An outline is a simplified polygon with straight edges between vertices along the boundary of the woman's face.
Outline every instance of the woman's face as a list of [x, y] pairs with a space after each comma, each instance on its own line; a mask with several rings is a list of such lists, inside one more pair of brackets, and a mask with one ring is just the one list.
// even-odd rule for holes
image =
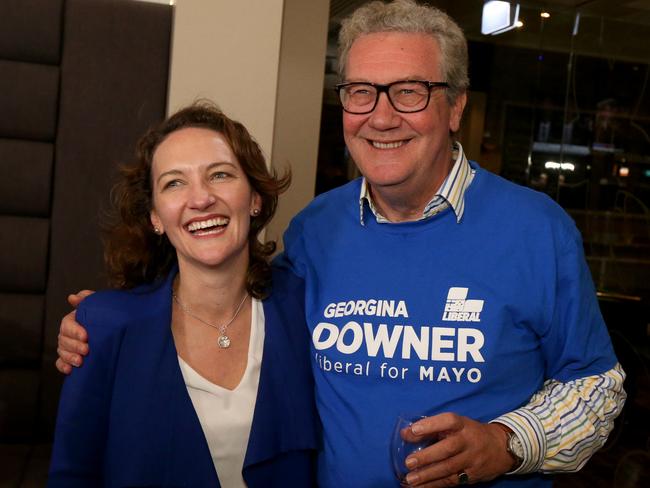
[[214, 267], [224, 265], [239, 264], [246, 267], [248, 263], [248, 238], [251, 214], [261, 207], [261, 198], [251, 187], [245, 174], [226, 140], [220, 133], [204, 128], [184, 128], [169, 134], [154, 152], [151, 172], [153, 193], [152, 225], [165, 233], [176, 250], [181, 269], [185, 265]]

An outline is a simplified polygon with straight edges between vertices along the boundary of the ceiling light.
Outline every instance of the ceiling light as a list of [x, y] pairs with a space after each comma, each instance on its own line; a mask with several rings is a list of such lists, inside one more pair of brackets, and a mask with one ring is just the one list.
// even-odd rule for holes
[[547, 169], [559, 169], [569, 171], [574, 171], [576, 166], [572, 163], [568, 162], [564, 163], [560, 163], [553, 161], [547, 161], [544, 166]]
[[496, 0], [487, 0], [484, 4], [483, 8], [481, 30], [482, 34], [487, 35], [494, 35], [502, 33], [517, 27], [519, 13], [520, 7], [518, 3], [512, 4], [508, 1]]

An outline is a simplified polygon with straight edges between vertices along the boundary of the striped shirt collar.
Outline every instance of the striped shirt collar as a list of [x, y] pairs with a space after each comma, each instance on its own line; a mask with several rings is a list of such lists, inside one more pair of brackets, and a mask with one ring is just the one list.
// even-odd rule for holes
[[[449, 174], [433, 197], [425, 207], [423, 214], [418, 220], [423, 220], [431, 217], [450, 207], [455, 212], [457, 223], [460, 223], [464, 212], [466, 191], [474, 178], [475, 170], [471, 168], [460, 143], [455, 142], [453, 148], [454, 164]], [[364, 203], [367, 202], [378, 223], [391, 223], [388, 219], [381, 215], [372, 200], [365, 176], [362, 180], [359, 201], [361, 225], [365, 225]]]

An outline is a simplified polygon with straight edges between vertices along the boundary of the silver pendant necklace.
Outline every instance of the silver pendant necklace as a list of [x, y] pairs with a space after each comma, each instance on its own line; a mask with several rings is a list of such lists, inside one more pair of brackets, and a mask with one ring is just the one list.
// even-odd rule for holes
[[231, 343], [231, 339], [226, 333], [227, 329], [236, 318], [238, 315], [249, 293], [245, 293], [232, 318], [226, 323], [222, 325], [216, 325], [206, 321], [193, 313], [189, 308], [182, 304], [174, 291], [172, 291], [172, 296], [174, 300], [179, 306], [183, 312], [198, 321], [202, 323], [218, 330], [220, 334], [217, 341], [218, 346], [222, 349], [226, 349], [230, 347]]

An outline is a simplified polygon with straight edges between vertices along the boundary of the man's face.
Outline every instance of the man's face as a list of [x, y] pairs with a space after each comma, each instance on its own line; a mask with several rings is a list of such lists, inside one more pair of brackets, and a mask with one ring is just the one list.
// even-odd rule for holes
[[[343, 119], [345, 141], [355, 162], [370, 184], [374, 195], [381, 197], [383, 193], [405, 196], [414, 195], [416, 199], [431, 198], [449, 172], [451, 165], [451, 144], [449, 132], [458, 130], [466, 95], [461, 95], [451, 107], [447, 101], [445, 90], [433, 88], [428, 108], [418, 113], [400, 113], [393, 108], [385, 94], [381, 94], [375, 109], [369, 114], [357, 115], [344, 112]], [[443, 81], [439, 65], [440, 55], [437, 41], [429, 35], [417, 33], [382, 32], [365, 35], [357, 39], [350, 49], [345, 72], [347, 81], [363, 81], [385, 84], [401, 80], [414, 80]]]

